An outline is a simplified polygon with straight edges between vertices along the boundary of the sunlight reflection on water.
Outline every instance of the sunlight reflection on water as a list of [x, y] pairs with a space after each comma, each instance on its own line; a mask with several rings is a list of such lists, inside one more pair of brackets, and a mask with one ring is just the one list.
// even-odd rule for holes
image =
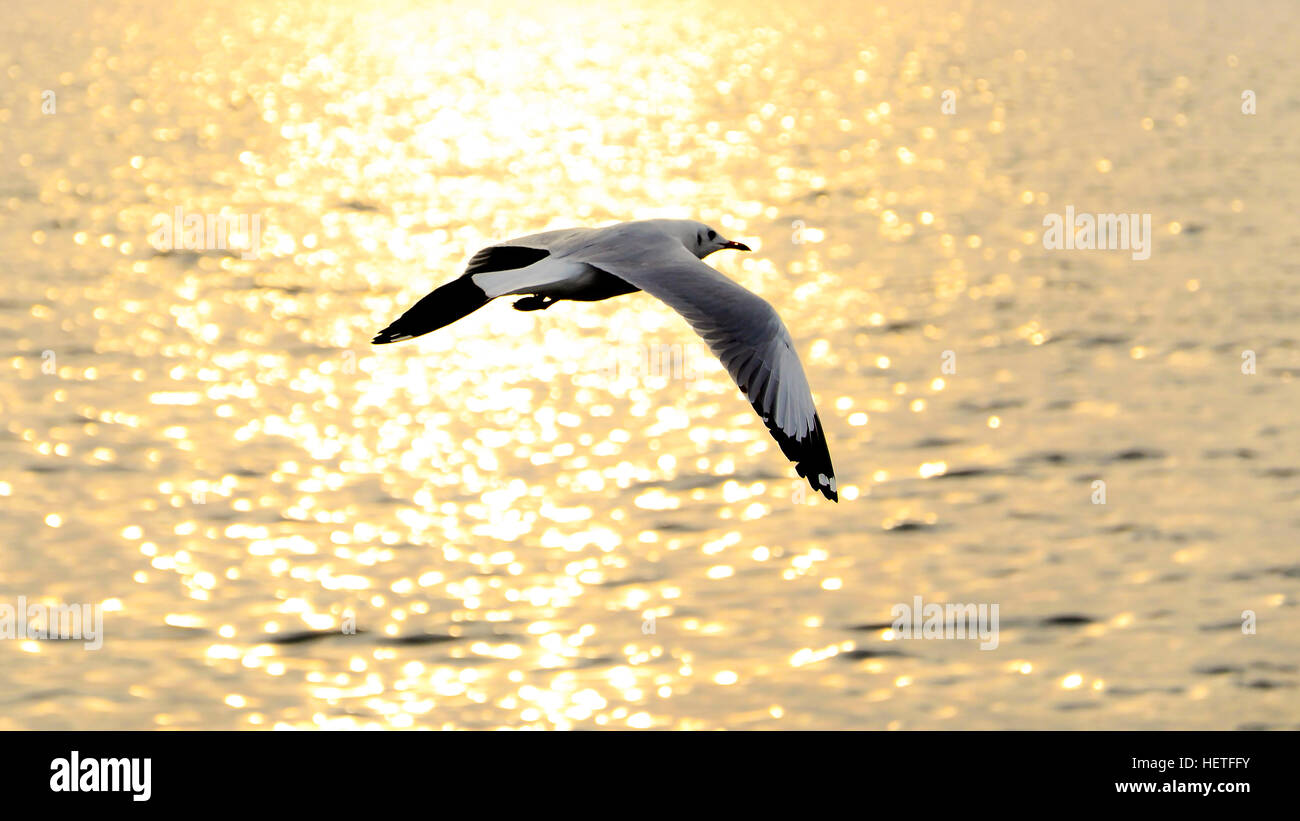
[[[393, 3], [248, 2], [22, 6], [0, 39], [1, 238], [8, 263], [0, 305], [0, 600], [105, 603], [105, 647], [0, 640], [1, 728], [300, 727], [966, 728], [1295, 726], [1296, 626], [1294, 391], [1297, 299], [1287, 215], [1294, 212], [1296, 91], [1272, 87], [1268, 113], [1242, 124], [1239, 90], [1286, 71], [1295, 23], [1274, 24], [1275, 6], [1183, 14], [1132, 2], [1102, 18], [1053, 2], [973, 18], [949, 3], [680, 4], [623, 3], [592, 15], [571, 4], [478, 3], [471, 10]], [[524, 314], [498, 303], [417, 342], [371, 349], [369, 337], [489, 240], [548, 228], [656, 216], [702, 218], [756, 251], [709, 262], [770, 300], [793, 329], [822, 413], [843, 493], [839, 506], [810, 496], [738, 392], [680, 318], [642, 294]], [[1066, 206], [1154, 214], [1155, 254], [1045, 252], [1041, 220]], [[881, 625], [916, 594], [935, 601], [1000, 602], [1004, 626], [997, 652], [959, 641], [900, 641]], [[155, 216], [176, 210], [258, 219], [257, 254], [237, 229], [224, 249], [154, 249]], [[688, 361], [685, 374], [652, 372], [640, 355], [664, 345]], [[1241, 611], [1254, 609], [1269, 629], [1242, 637]], [[1260, 352], [1258, 375], [1239, 372], [1244, 349]], [[1109, 488], [1106, 506], [1089, 501], [1098, 478]]]

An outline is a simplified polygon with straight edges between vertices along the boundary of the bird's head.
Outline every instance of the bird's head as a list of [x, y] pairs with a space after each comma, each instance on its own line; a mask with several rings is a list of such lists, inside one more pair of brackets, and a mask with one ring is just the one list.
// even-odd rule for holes
[[681, 228], [681, 239], [686, 248], [701, 259], [718, 250], [727, 249], [750, 251], [749, 247], [741, 243], [729, 240], [708, 225], [694, 221], [684, 220], [680, 222]]

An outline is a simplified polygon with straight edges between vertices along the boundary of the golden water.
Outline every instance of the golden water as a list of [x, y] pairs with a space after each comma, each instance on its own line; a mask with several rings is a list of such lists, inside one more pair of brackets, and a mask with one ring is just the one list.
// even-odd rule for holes
[[[1161, 728], [1295, 727], [1300, 719], [1298, 329], [1300, 272], [1295, 261], [1300, 98], [1292, 78], [1298, 22], [1290, 3], [848, 2], [459, 3], [262, 1], [54, 2], [7, 6], [0, 31], [0, 600], [103, 604], [105, 643], [0, 640], [0, 728]], [[421, 340], [372, 349], [369, 337], [490, 241], [524, 232], [652, 216], [697, 217], [756, 250], [708, 260], [776, 305], [794, 334], [821, 412], [842, 491], [838, 506], [807, 493], [757, 418], [678, 316], [643, 294], [522, 314], [502, 301]], [[1042, 219], [1065, 209], [1152, 214], [1153, 255], [1043, 249]], [[1000, 605], [1000, 643], [895, 640], [882, 625], [914, 598]], [[242, 217], [260, 233], [233, 231], [229, 248], [159, 253], [149, 243], [156, 216], [184, 212]], [[638, 368], [639, 354], [665, 346], [687, 360], [682, 374]], [[1258, 113], [1241, 113], [1245, 89], [1258, 94]], [[1242, 634], [1242, 611], [1256, 613], [1257, 633]]]

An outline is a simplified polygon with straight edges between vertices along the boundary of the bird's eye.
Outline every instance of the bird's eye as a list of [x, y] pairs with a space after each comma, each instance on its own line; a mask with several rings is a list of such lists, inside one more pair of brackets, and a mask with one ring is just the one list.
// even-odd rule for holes
[[709, 229], [708, 234], [708, 238], [709, 240], [713, 240], [715, 239], [717, 235], [715, 231]]

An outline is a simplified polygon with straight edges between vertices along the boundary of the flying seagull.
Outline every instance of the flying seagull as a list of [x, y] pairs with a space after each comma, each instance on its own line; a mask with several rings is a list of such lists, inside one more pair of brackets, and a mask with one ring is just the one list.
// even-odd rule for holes
[[524, 295], [512, 305], [520, 311], [544, 310], [560, 300], [595, 301], [643, 290], [679, 312], [719, 358], [801, 476], [830, 500], [838, 501], [836, 481], [825, 438], [806, 377], [789, 332], [769, 303], [703, 263], [701, 259], [720, 249], [751, 250], [742, 243], [727, 240], [711, 227], [697, 221], [656, 219], [621, 223], [604, 227], [555, 230], [516, 238], [483, 248], [472, 257], [463, 275], [431, 292], [374, 337], [373, 344], [385, 344], [414, 338], [453, 323], [502, 295]]

